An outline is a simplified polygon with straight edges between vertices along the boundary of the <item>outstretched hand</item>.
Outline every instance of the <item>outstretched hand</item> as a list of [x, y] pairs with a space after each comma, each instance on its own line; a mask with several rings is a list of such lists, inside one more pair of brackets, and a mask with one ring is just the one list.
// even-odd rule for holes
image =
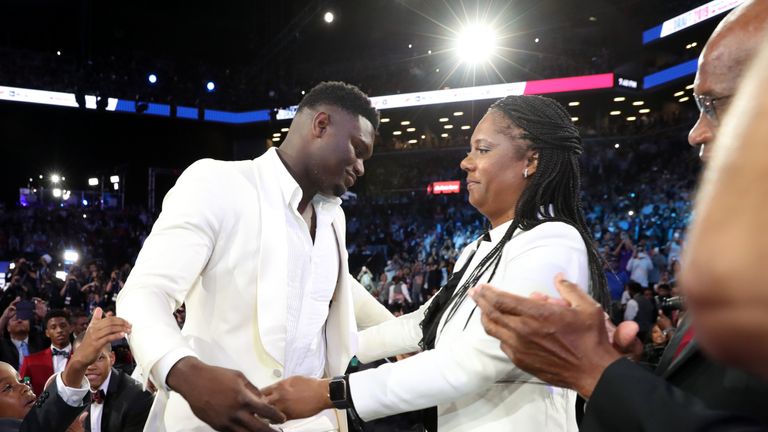
[[326, 409], [333, 408], [329, 395], [329, 381], [320, 379], [298, 376], [294, 376], [278, 382], [263, 389], [267, 402], [274, 406], [285, 414], [289, 420], [311, 417]]

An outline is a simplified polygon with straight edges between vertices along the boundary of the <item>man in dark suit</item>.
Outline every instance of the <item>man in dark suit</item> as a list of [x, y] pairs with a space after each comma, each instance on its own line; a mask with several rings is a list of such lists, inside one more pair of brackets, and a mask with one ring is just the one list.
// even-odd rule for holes
[[70, 342], [71, 326], [69, 322], [69, 314], [61, 310], [51, 310], [45, 318], [45, 334], [51, 341], [51, 347], [30, 355], [25, 358], [19, 371], [22, 378], [29, 377], [33, 390], [38, 394], [42, 393], [45, 384], [49, 377], [56, 373], [63, 371], [72, 353], [72, 347]]
[[[488, 333], [500, 339], [504, 350], [518, 366], [552, 384], [576, 389], [588, 402], [581, 426], [581, 431], [675, 431], [768, 430], [768, 383], [745, 372], [716, 363], [700, 352], [695, 335], [695, 319], [691, 322], [684, 318], [677, 333], [668, 346], [654, 374], [623, 358], [621, 351], [630, 346], [637, 331], [636, 322], [623, 323], [613, 335], [613, 347], [604, 329], [603, 315], [597, 305], [567, 281], [561, 280], [556, 283], [560, 292], [567, 301], [547, 299], [528, 299], [510, 295], [484, 285], [472, 293], [483, 312], [483, 323]], [[702, 53], [694, 85], [694, 97], [700, 110], [699, 120], [689, 134], [689, 144], [700, 148], [700, 156], [706, 161], [728, 102], [735, 92], [742, 74], [768, 32], [768, 1], [748, 0], [724, 19], [710, 38]]]
[[110, 344], [106, 344], [102, 348], [96, 361], [87, 368], [86, 375], [90, 383], [91, 395], [91, 402], [88, 409], [89, 414], [84, 423], [84, 430], [94, 432], [142, 432], [154, 398], [151, 393], [143, 390], [141, 384], [136, 381], [128, 375], [113, 368], [115, 356]]
[[8, 322], [6, 329], [6, 336], [0, 338], [0, 361], [11, 364], [15, 369], [20, 370], [24, 357], [42, 350], [46, 347], [46, 343], [41, 335], [37, 332], [30, 332], [30, 320], [15, 314]]
[[54, 377], [49, 387], [37, 398], [27, 385], [22, 382], [18, 374], [10, 364], [0, 363], [0, 432], [30, 431], [64, 432], [85, 407], [84, 403], [89, 397], [89, 384], [85, 376], [88, 366], [97, 360], [103, 346], [121, 338], [131, 330], [130, 325], [121, 318], [113, 317], [102, 319], [102, 309], [97, 309], [94, 313], [94, 319], [77, 353], [73, 354], [64, 371]]

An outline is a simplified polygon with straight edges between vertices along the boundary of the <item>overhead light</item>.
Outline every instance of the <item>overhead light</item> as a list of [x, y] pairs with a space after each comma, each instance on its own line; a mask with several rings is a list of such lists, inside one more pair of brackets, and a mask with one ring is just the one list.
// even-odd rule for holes
[[636, 101], [631, 104], [634, 106], [642, 106], [644, 103], [644, 101]]
[[401, 125], [405, 125], [404, 126], [412, 124], [410, 123], [412, 122], [405, 120], [407, 121], [401, 121]]
[[431, 55], [432, 54], [432, 50], [428, 50], [428, 54]]
[[633, 216], [634, 215], [634, 211], [633, 210], [629, 210], [627, 214], [630, 216]]
[[282, 127], [281, 132], [289, 132], [289, 128], [283, 128]]
[[402, 133], [402, 131], [395, 131], [391, 134], [398, 136], [396, 135], [401, 135]]
[[206, 85], [206, 88], [208, 92], [214, 92], [216, 87], [215, 83], [212, 81], [208, 81]]
[[580, 102], [576, 101], [572, 101], [574, 102], [569, 102], [568, 105], [572, 107], [579, 106], [580, 104]]
[[55, 276], [56, 278], [61, 280], [64, 281], [66, 280], [68, 273], [65, 271], [64, 271], [58, 270], [60, 271], [56, 271]]
[[689, 100], [690, 99], [687, 95], [686, 97], [681, 98], [680, 97], [679, 102], [685, 102]]
[[682, 96], [685, 92], [683, 91], [679, 91], [674, 94], [674, 97], [678, 97]]
[[426, 135], [421, 135], [421, 139], [426, 139]]
[[333, 22], [335, 18], [333, 13], [329, 11], [324, 14], [324, 21], [329, 24]]
[[51, 182], [55, 184], [59, 183], [61, 181], [61, 177], [57, 174], [52, 174], [50, 178]]
[[447, 124], [449, 125], [444, 125], [444, 129], [452, 129], [453, 127], [453, 125]]
[[390, 122], [390, 118], [381, 118], [380, 121], [380, 123], [386, 123]]
[[280, 137], [281, 135], [281, 133], [279, 132], [275, 133], [273, 133], [273, 137]]
[[113, 186], [114, 190], [119, 190], [119, 183], [113, 183]]
[[464, 113], [460, 111], [458, 112], [454, 112], [453, 115], [456, 116], [462, 116]]
[[53, 197], [58, 198], [60, 198], [62, 195], [62, 190], [59, 188], [54, 188], [52, 191], [52, 193]]
[[612, 116], [616, 116], [621, 115], [621, 111], [611, 111], [610, 114]]
[[468, 125], [465, 125], [461, 126], [462, 131], [463, 130], [467, 130], [471, 128], [472, 127]]
[[589, 19], [589, 21], [594, 22], [598, 21], [596, 20], [598, 19], [594, 16], [590, 16]]
[[43, 179], [43, 175], [41, 175], [43, 174], [39, 175], [39, 179]]
[[640, 109], [638, 112], [641, 114], [646, 114], [650, 112], [650, 109], [646, 108], [644, 109]]
[[629, 121], [635, 121], [636, 119], [636, 117], [634, 116], [629, 116], [631, 117], [627, 117], [626, 120]]
[[693, 42], [691, 45], [692, 47], [696, 47], [697, 46], [697, 42]]
[[612, 100], [614, 100], [614, 102], [622, 102], [626, 100], [626, 98], [624, 97], [616, 97]]
[[272, 137], [271, 141], [276, 142], [278, 142], [282, 139], [279, 137]]
[[460, 60], [469, 64], [476, 64], [488, 61], [494, 53], [496, 48], [496, 35], [494, 30], [490, 26], [478, 25], [477, 24], [468, 26], [461, 31], [455, 42], [455, 49]]
[[418, 142], [418, 140], [414, 139], [412, 139], [407, 142], [410, 144], [414, 144]]
[[438, 69], [437, 67], [435, 70], [436, 73], [439, 73], [440, 71], [439, 67]]
[[29, 178], [29, 182], [32, 182], [33, 180], [33, 178]]
[[450, 135], [446, 133], [442, 133], [441, 136], [441, 137], [446, 138]]
[[685, 87], [688, 90], [693, 89], [694, 85], [695, 84], [691, 84]]
[[407, 128], [406, 131], [407, 132], [415, 132], [416, 130], [416, 128], [410, 127], [411, 128]]
[[118, 175], [114, 175], [110, 176], [110, 182], [113, 183], [117, 183], [121, 180], [120, 179]]
[[97, 178], [89, 178], [88, 181], [89, 186], [97, 186], [99, 183], [99, 179]]
[[412, 44], [408, 44], [408, 48], [411, 49], [412, 48]]
[[68, 249], [64, 251], [63, 256], [64, 261], [70, 263], [74, 263], [78, 261], [79, 259], [79, 253], [74, 250]]
[[151, 84], [156, 84], [158, 79], [157, 80], [157, 75], [153, 73], [150, 73], [148, 76], [148, 82]]
[[579, 119], [579, 117], [571, 117], [571, 121], [573, 122], [577, 122]]
[[56, 52], [57, 56], [61, 56], [61, 51], [58, 51]]
[[616, 149], [620, 148], [620, 144], [618, 143], [617, 142], [614, 146], [615, 150]]
[[536, 43], [539, 43], [540, 41], [540, 37], [539, 39], [538, 37], [534, 39], [535, 44]]
[[449, 120], [449, 118], [441, 118], [440, 117], [439, 122], [448, 122]]

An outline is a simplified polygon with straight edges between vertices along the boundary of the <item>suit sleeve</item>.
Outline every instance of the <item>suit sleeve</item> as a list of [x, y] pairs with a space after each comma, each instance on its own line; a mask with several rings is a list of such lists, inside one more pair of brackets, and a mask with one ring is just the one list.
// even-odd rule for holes
[[19, 430], [23, 432], [37, 432], [41, 431], [56, 432], [64, 432], [74, 422], [77, 417], [84, 409], [84, 405], [81, 403], [77, 406], [71, 405], [62, 398], [62, 393], [66, 394], [69, 389], [69, 398], [73, 400], [82, 402], [83, 397], [87, 396], [89, 386], [84, 377], [84, 382], [80, 389], [72, 389], [60, 388], [63, 384], [59, 375], [57, 379], [53, 381], [50, 387], [41, 394], [37, 404], [25, 417]]
[[[154, 398], [152, 394], [147, 391], [140, 391], [140, 388], [136, 388], [136, 396], [130, 400], [128, 407], [128, 413], [126, 416], [127, 422], [120, 431], [127, 432], [143, 432]], [[131, 379], [126, 377], [123, 379]]]
[[164, 199], [162, 212], [139, 253], [136, 264], [117, 300], [117, 313], [132, 324], [132, 333], [129, 338], [131, 349], [141, 367], [157, 386], [165, 388], [167, 373], [176, 361], [187, 355], [195, 355], [184, 340], [172, 314], [181, 304], [200, 276], [212, 253], [222, 220], [227, 218], [226, 200], [218, 199], [220, 179], [228, 175], [212, 160], [201, 160], [190, 166], [180, 177]]
[[[500, 347], [499, 341], [486, 333], [481, 322], [481, 314], [479, 308], [472, 315], [465, 330], [443, 335], [435, 349], [429, 350], [393, 364], [388, 364], [350, 375], [351, 396], [356, 410], [365, 421], [390, 415], [447, 403], [487, 388], [503, 378], [509, 381], [534, 379], [526, 373], [516, 368]], [[565, 240], [559, 238], [559, 234], [526, 242], [522, 249], [502, 262], [505, 267], [503, 279], [494, 282], [499, 288], [521, 295], [527, 295], [534, 291], [542, 291], [551, 295], [554, 275], [562, 271], [570, 280], [580, 281], [586, 269], [586, 250], [575, 229]], [[394, 323], [410, 328], [408, 333], [379, 335], [382, 341], [391, 338], [402, 338], [416, 344], [422, 335], [418, 326], [425, 309], [420, 310], [378, 327], [388, 326]], [[374, 346], [379, 341], [370, 340], [367, 346]]]
[[581, 432], [616, 431], [660, 431], [667, 430], [681, 432], [766, 432], [768, 429], [760, 425], [757, 421], [735, 414], [708, 409], [696, 398], [678, 389], [660, 377], [625, 359], [620, 359], [609, 366], [602, 375], [588, 403], [580, 428]]

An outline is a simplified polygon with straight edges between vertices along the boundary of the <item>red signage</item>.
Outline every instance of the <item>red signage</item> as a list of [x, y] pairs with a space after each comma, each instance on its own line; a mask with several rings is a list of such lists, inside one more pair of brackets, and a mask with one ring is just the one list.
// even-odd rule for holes
[[427, 194], [451, 194], [460, 193], [460, 181], [443, 181], [439, 182], [434, 182], [427, 187]]

